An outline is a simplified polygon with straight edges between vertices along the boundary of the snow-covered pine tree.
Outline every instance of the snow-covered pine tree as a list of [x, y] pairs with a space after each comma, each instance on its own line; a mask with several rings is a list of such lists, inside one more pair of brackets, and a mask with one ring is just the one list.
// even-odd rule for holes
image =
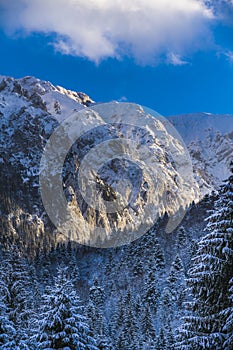
[[12, 252], [8, 252], [6, 258], [5, 258], [1, 268], [0, 276], [3, 281], [7, 289], [7, 293], [5, 296], [6, 303], [8, 307], [9, 312], [9, 316], [16, 326], [23, 327], [27, 327], [29, 323], [30, 316], [32, 312], [33, 308], [33, 302], [32, 289], [33, 287], [26, 262], [19, 254], [19, 253], [15, 247]]
[[158, 300], [160, 295], [158, 288], [159, 282], [158, 284], [160, 270], [164, 267], [164, 256], [160, 245], [157, 239], [154, 238], [154, 246], [147, 246], [149, 257], [147, 264], [147, 269], [145, 269], [144, 278], [144, 283], [142, 293], [142, 298], [143, 302], [147, 304], [153, 313], [155, 313], [157, 309]]
[[117, 349], [120, 350], [124, 349], [131, 350], [141, 350], [139, 344], [139, 337], [138, 326], [137, 321], [134, 314], [134, 310], [129, 306], [125, 312], [124, 324], [119, 336], [117, 344]]
[[109, 332], [112, 339], [115, 340], [117, 337], [120, 331], [123, 322], [124, 316], [123, 301], [123, 297], [121, 294], [120, 296], [117, 303], [116, 302], [116, 307], [112, 314], [112, 315], [109, 321]]
[[189, 276], [187, 283], [190, 288], [193, 297], [193, 301], [188, 305], [191, 310], [191, 314], [185, 317], [184, 322], [180, 329], [180, 333], [176, 345], [177, 349], [195, 349], [200, 350], [204, 349], [217, 350], [228, 350], [232, 349], [232, 319], [231, 315], [233, 310], [232, 291], [231, 283], [233, 276], [233, 176], [232, 174], [221, 188], [218, 198], [215, 203], [214, 210], [208, 218], [207, 229], [210, 233], [203, 237], [199, 243], [196, 255], [193, 259], [193, 265], [189, 272]]
[[112, 350], [114, 349], [108, 337], [104, 337], [104, 335], [99, 342], [98, 345], [98, 349], [101, 350]]
[[141, 318], [141, 323], [142, 341], [143, 349], [151, 349], [154, 344], [155, 346], [156, 340], [156, 336], [152, 317], [151, 312], [148, 306], [147, 305], [143, 308]]
[[169, 275], [167, 279], [168, 285], [169, 283], [169, 288], [171, 292], [173, 297], [173, 300], [177, 305], [180, 309], [185, 298], [185, 281], [184, 268], [183, 263], [179, 255], [176, 255], [175, 259], [172, 264]]
[[144, 271], [144, 267], [141, 256], [136, 255], [133, 261], [133, 272], [134, 276], [139, 277], [143, 276]]
[[159, 303], [156, 319], [158, 323], [160, 331], [158, 336], [157, 338], [157, 342], [159, 345], [159, 349], [162, 348], [162, 344], [164, 343], [165, 349], [168, 350], [173, 349], [174, 342], [174, 338], [171, 324], [174, 320], [176, 316], [177, 310], [175, 309], [172, 294], [169, 287], [165, 287], [162, 293]]
[[98, 278], [95, 278], [93, 284], [94, 285], [90, 288], [89, 295], [90, 301], [99, 308], [101, 308], [102, 310], [104, 303], [104, 291], [102, 287], [101, 287], [99, 283]]
[[73, 287], [72, 280], [68, 277], [67, 268], [59, 267], [57, 276], [55, 279], [55, 285], [51, 287], [47, 287], [46, 292], [43, 297], [43, 310], [38, 321], [37, 339], [39, 344], [39, 349], [52, 349], [87, 350], [97, 350], [94, 339], [84, 317], [81, 313], [80, 302], [79, 298]]
[[99, 284], [98, 278], [95, 278], [93, 285], [90, 289], [89, 294], [89, 303], [87, 307], [86, 314], [90, 327], [95, 337], [97, 344], [97, 348], [106, 350], [113, 349], [109, 338], [109, 334], [107, 326], [107, 322], [105, 316], [103, 308], [104, 304], [104, 292], [103, 288]]
[[161, 327], [159, 331], [159, 333], [157, 337], [157, 339], [156, 350], [162, 350], [167, 349], [167, 341], [164, 331], [163, 327]]
[[153, 237], [153, 240], [148, 248], [149, 254], [150, 254], [149, 261], [149, 269], [155, 269], [158, 271], [163, 268], [164, 268], [165, 262], [164, 254], [160, 244], [157, 238]]
[[156, 314], [158, 322], [159, 322], [161, 327], [169, 321], [170, 322], [173, 317], [174, 312], [174, 308], [172, 300], [172, 295], [170, 289], [167, 287], [165, 287], [162, 292], [161, 297], [159, 301], [158, 307], [157, 314]]
[[179, 276], [184, 270], [183, 264], [181, 259], [179, 255], [176, 255], [176, 256], [173, 262], [171, 267], [170, 272], [168, 279], [169, 284], [172, 286], [176, 284], [179, 279], [180, 276]]
[[8, 311], [7, 306], [4, 301], [3, 299], [1, 302], [0, 300], [0, 350], [36, 350], [38, 349], [35, 342], [28, 337], [29, 336], [22, 331], [24, 330], [16, 329], [16, 328], [13, 321], [10, 320]]
[[[123, 301], [122, 305], [120, 305], [121, 309], [120, 316], [122, 321], [119, 336], [117, 341], [116, 348], [119, 350], [125, 349], [126, 350], [141, 350], [140, 347], [139, 342], [140, 340], [138, 323], [136, 317], [135, 307], [130, 290], [129, 289]], [[119, 325], [119, 320], [118, 323]]]
[[143, 312], [143, 309], [145, 309], [142, 303], [142, 300], [140, 295], [138, 293], [135, 298], [135, 313], [138, 320], [141, 320]]
[[232, 278], [229, 284], [230, 286], [229, 290], [229, 294], [230, 306], [228, 307], [222, 312], [223, 316], [226, 321], [224, 326], [223, 329], [226, 333], [226, 339], [224, 343], [224, 348], [227, 349], [231, 349], [232, 346], [233, 348], [233, 278]]
[[68, 270], [70, 277], [72, 280], [75, 287], [77, 288], [80, 277], [80, 273], [79, 268], [77, 264], [77, 260], [75, 255], [74, 254], [70, 254], [69, 259], [68, 266]]
[[7, 307], [3, 298], [0, 302], [0, 349], [5, 350], [11, 349], [12, 347], [16, 345], [14, 340], [16, 335], [16, 330], [13, 322], [9, 320], [9, 315], [7, 311]]
[[179, 252], [183, 249], [182, 248], [186, 247], [187, 241], [187, 234], [183, 226], [181, 226], [178, 231], [177, 236], [177, 241], [176, 243], [177, 249]]
[[172, 322], [168, 321], [165, 326], [165, 328], [164, 326], [167, 342], [167, 346], [166, 350], [174, 350], [174, 345], [175, 339], [171, 323]]
[[11, 252], [8, 251], [0, 268], [0, 277], [1, 281], [0, 290], [1, 297], [0, 316], [0, 349], [13, 349], [17, 350], [21, 349], [23, 350], [36, 349], [35, 344], [30, 339], [31, 332], [30, 325], [31, 315], [33, 314], [32, 289], [32, 284], [30, 281], [26, 263], [20, 256], [16, 248]]
[[154, 270], [150, 270], [147, 276], [146, 276], [144, 285], [143, 290], [143, 302], [147, 304], [155, 314], [156, 311], [158, 306], [158, 301], [160, 294], [158, 290], [158, 279], [157, 272]]

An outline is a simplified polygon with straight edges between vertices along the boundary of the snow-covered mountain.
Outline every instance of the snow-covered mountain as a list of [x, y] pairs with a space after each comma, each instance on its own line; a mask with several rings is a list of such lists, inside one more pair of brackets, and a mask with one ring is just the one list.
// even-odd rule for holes
[[[131, 138], [150, 153], [151, 157], [144, 152], [143, 166], [155, 164], [161, 177], [170, 187], [169, 199], [160, 213], [171, 210], [180, 205], [187, 206], [194, 197], [198, 201], [206, 193], [218, 187], [222, 180], [228, 176], [230, 162], [232, 158], [233, 115], [213, 115], [205, 113], [170, 117], [170, 121], [182, 136], [190, 152], [196, 181], [182, 185], [182, 174], [178, 173], [169, 150], [172, 146], [176, 162], [184, 148], [176, 132], [170, 134], [160, 119], [152, 121], [139, 105], [122, 109], [121, 120], [128, 120], [129, 115], [141, 117], [147, 132], [137, 125], [106, 125], [98, 109], [100, 105], [96, 104], [85, 94], [70, 91], [31, 77], [20, 79], [0, 77], [0, 126], [1, 130], [0, 147], [0, 236], [1, 316], [3, 340], [7, 349], [25, 348], [39, 349], [38, 336], [52, 334], [57, 341], [57, 329], [60, 337], [67, 334], [57, 328], [55, 314], [59, 316], [65, 329], [70, 329], [71, 322], [78, 315], [73, 307], [74, 297], [80, 296], [82, 324], [76, 335], [90, 330], [98, 349], [134, 350], [173, 349], [183, 316], [187, 317], [187, 310], [183, 307], [193, 299], [187, 292], [187, 273], [193, 260], [200, 270], [190, 269], [201, 276], [206, 272], [202, 281], [206, 285], [215, 273], [209, 274], [208, 259], [213, 260], [213, 252], [221, 255], [221, 261], [231, 269], [232, 259], [227, 262], [226, 257], [230, 251], [228, 243], [224, 249], [219, 249], [210, 235], [214, 245], [205, 245], [200, 259], [197, 243], [205, 233], [205, 220], [220, 194], [206, 197], [198, 203], [190, 206], [182, 222], [172, 234], [165, 229], [169, 220], [167, 214], [138, 239], [119, 248], [97, 249], [65, 240], [52, 224], [44, 209], [41, 197], [39, 181], [41, 156], [50, 136], [62, 122], [79, 110], [84, 127], [92, 126], [90, 130], [84, 133], [68, 152], [63, 167], [63, 186], [68, 205], [75, 208], [82, 221], [94, 226], [100, 224], [107, 229], [115, 223], [117, 230], [126, 227], [127, 222], [137, 225], [137, 219], [147, 204], [156, 203], [156, 195], [163, 192], [162, 181], [156, 193], [149, 193], [150, 182], [130, 160], [114, 159], [101, 167], [96, 185], [103, 197], [110, 199], [124, 188], [125, 179], [132, 183], [129, 205], [123, 213], [97, 213], [82, 199], [77, 180], [82, 161], [89, 154], [88, 162], [94, 164], [96, 160], [91, 151], [100, 145], [106, 154], [106, 141]], [[229, 295], [222, 292], [222, 285], [226, 289], [225, 276], [221, 271], [222, 278], [217, 277], [221, 287], [213, 289], [227, 300]], [[117, 103], [111, 103], [112, 121], [118, 121], [113, 109], [119, 110]], [[68, 306], [73, 313], [67, 319], [60, 305]], [[61, 137], [53, 151], [59, 155], [59, 148], [63, 145]], [[52, 175], [56, 175], [56, 158], [52, 157], [53, 171]], [[65, 344], [70, 347], [73, 340], [65, 335]], [[91, 234], [84, 227], [81, 222], [80, 227], [86, 234]], [[50, 185], [50, 175], [47, 188], [48, 192], [54, 189]], [[198, 294], [203, 286], [200, 282], [200, 288], [195, 288]], [[198, 264], [192, 259], [198, 254]], [[197, 286], [197, 274], [193, 280]], [[213, 303], [214, 315], [218, 317]], [[76, 123], [76, 119], [67, 119]], [[25, 255], [31, 259], [24, 259]]]
[[227, 179], [230, 173], [230, 163], [233, 158], [233, 115], [227, 114], [227, 115], [204, 113], [191, 114], [174, 116], [169, 117], [170, 122], [173, 124], [182, 136], [188, 148], [191, 158], [196, 179], [199, 185], [200, 190], [203, 195], [217, 189], [223, 180]]
[[[111, 233], [113, 228], [117, 231], [123, 231], [129, 223], [132, 232], [137, 229], [138, 216], [144, 215], [144, 206], [152, 204], [161, 205], [160, 197], [166, 192], [167, 199], [158, 210], [160, 215], [166, 212], [173, 214], [181, 207], [185, 209], [193, 200], [198, 201], [205, 194], [218, 187], [222, 180], [227, 177], [230, 161], [233, 151], [232, 141], [233, 133], [233, 116], [215, 116], [207, 114], [200, 114], [171, 117], [170, 121], [180, 133], [187, 145], [192, 159], [196, 180], [192, 182], [187, 181], [186, 187], [182, 185], [183, 181], [168, 154], [169, 146], [173, 145], [175, 152], [180, 153], [182, 149], [179, 139], [169, 134], [161, 121], [155, 119], [153, 127], [158, 130], [160, 136], [158, 144], [158, 135], [153, 134], [148, 124], [148, 134], [143, 134], [139, 128], [120, 126], [106, 127], [98, 113], [98, 107], [95, 112], [88, 112], [88, 122], [94, 122], [96, 128], [87, 133], [71, 148], [64, 165], [64, 175], [63, 184], [67, 200], [72, 208], [76, 206], [80, 220], [79, 224], [83, 233], [89, 237], [93, 232], [88, 232], [91, 226], [101, 225], [107, 232]], [[12, 199], [17, 205], [17, 211], [13, 214], [8, 212], [6, 221], [15, 235], [18, 231], [18, 224], [21, 216], [31, 224], [37, 222], [40, 229], [44, 230], [43, 225], [47, 225], [49, 220], [44, 211], [39, 190], [39, 179], [41, 155], [48, 139], [60, 122], [76, 111], [80, 111], [90, 105], [94, 105], [90, 97], [83, 93], [71, 91], [31, 77], [17, 79], [1, 76], [0, 81], [0, 126], [2, 131], [0, 164], [1, 172], [2, 194], [4, 198], [4, 203]], [[121, 162], [117, 159], [101, 169], [101, 180], [97, 185], [101, 189], [103, 197], [115, 196], [119, 188], [117, 179], [125, 180], [129, 178], [133, 188], [128, 207], [118, 213], [98, 212], [85, 203], [81, 195], [77, 182], [80, 161], [90, 149], [99, 144], [108, 140], [110, 135], [114, 140], [122, 135], [135, 139], [138, 144], [147, 146], [153, 157], [159, 161], [164, 180], [169, 186], [169, 192], [161, 181], [153, 197], [148, 188], [149, 179], [140, 175], [137, 167], [130, 162]], [[146, 121], [146, 113], [138, 107], [130, 112], [140, 114]], [[149, 163], [146, 155], [144, 163]], [[143, 180], [138, 184], [138, 176]], [[138, 175], [132, 179], [132, 174]], [[113, 125], [115, 116], [113, 112]], [[6, 212], [5, 207], [1, 211]]]

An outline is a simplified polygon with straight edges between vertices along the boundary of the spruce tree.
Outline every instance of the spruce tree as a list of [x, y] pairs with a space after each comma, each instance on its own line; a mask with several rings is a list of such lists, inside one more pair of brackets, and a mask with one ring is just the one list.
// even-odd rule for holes
[[177, 241], [176, 243], [177, 249], [179, 252], [183, 250], [182, 249], [186, 247], [187, 241], [187, 234], [183, 226], [181, 226], [178, 231], [177, 236]]
[[161, 327], [159, 331], [159, 333], [157, 337], [157, 343], [156, 350], [162, 350], [167, 349], [167, 341], [163, 327]]
[[32, 291], [33, 293], [33, 286], [29, 273], [26, 261], [20, 256], [16, 248], [14, 248], [13, 251], [8, 253], [2, 265], [1, 272], [1, 276], [7, 289], [7, 294], [5, 295], [5, 299], [8, 307], [10, 320], [14, 322], [16, 326], [23, 327], [27, 328], [30, 322], [30, 318], [34, 305]]
[[189, 272], [189, 277], [187, 282], [194, 300], [188, 306], [191, 311], [189, 315], [185, 317], [184, 322], [180, 329], [179, 337], [176, 345], [178, 349], [195, 349], [200, 350], [204, 349], [219, 350], [230, 350], [232, 347], [232, 316], [233, 307], [231, 282], [233, 277], [233, 175], [231, 175], [227, 182], [223, 185], [220, 191], [219, 196], [215, 203], [213, 211], [207, 220], [207, 230], [211, 232], [202, 238], [198, 245], [198, 249], [196, 255], [193, 260], [193, 265]]
[[162, 347], [163, 342], [166, 346], [165, 349], [168, 350], [173, 349], [174, 341], [174, 337], [172, 329], [172, 324], [175, 318], [178, 318], [176, 308], [174, 307], [174, 303], [172, 294], [169, 287], [165, 287], [162, 293], [161, 298], [159, 304], [158, 311], [156, 317], [161, 333], [157, 338], [159, 346]]
[[165, 324], [172, 319], [173, 319], [174, 308], [172, 299], [172, 295], [170, 289], [167, 287], [165, 287], [162, 293], [161, 297], [159, 301], [157, 314], [157, 318], [160, 323], [161, 326]]
[[27, 350], [36, 348], [34, 342], [30, 340], [31, 332], [30, 325], [31, 327], [31, 315], [33, 315], [32, 289], [33, 287], [28, 274], [26, 262], [20, 257], [16, 248], [14, 248], [12, 252], [7, 253], [0, 268], [0, 277], [1, 281], [0, 290], [1, 297], [0, 308], [0, 349], [23, 349]]
[[103, 308], [105, 296], [104, 297], [104, 292], [103, 288], [99, 285], [99, 282], [97, 278], [94, 279], [93, 285], [90, 289], [89, 294], [90, 301], [99, 308]]
[[143, 310], [142, 309], [141, 324], [141, 329], [142, 335], [143, 345], [145, 349], [148, 348], [149, 343], [151, 346], [154, 342], [155, 344], [156, 336], [152, 317], [151, 312], [148, 306], [145, 306]]
[[104, 308], [105, 295], [104, 290], [100, 285], [98, 280], [96, 277], [93, 284], [89, 291], [89, 303], [87, 309], [87, 316], [91, 329], [96, 337], [98, 347], [107, 349], [106, 346], [111, 347], [109, 336], [109, 331], [107, 327], [107, 322], [105, 317]]
[[136, 317], [135, 307], [130, 290], [129, 289], [123, 301], [123, 302], [121, 306], [121, 310], [120, 315], [122, 322], [118, 322], [121, 326], [116, 348], [120, 350], [122, 349], [133, 350], [142, 350], [140, 349], [139, 340], [140, 340], [138, 323]]
[[158, 239], [157, 239], [153, 237], [153, 241], [150, 244], [148, 248], [149, 254], [150, 254], [149, 261], [149, 269], [152, 269], [158, 271], [163, 268], [164, 268], [165, 264], [165, 260], [163, 251], [159, 242]]
[[38, 321], [38, 334], [37, 339], [40, 345], [39, 349], [52, 349], [87, 350], [96, 350], [95, 341], [91, 334], [89, 327], [84, 316], [82, 316], [79, 297], [73, 288], [72, 280], [68, 277], [67, 268], [59, 267], [57, 276], [55, 279], [55, 285], [46, 289], [46, 292], [43, 297], [43, 310]]
[[117, 344], [117, 349], [122, 350], [122, 349], [133, 350], [141, 350], [139, 344], [139, 339], [138, 326], [137, 321], [135, 317], [134, 311], [133, 309], [129, 307], [126, 311], [125, 313], [124, 324], [119, 336]]
[[158, 290], [158, 279], [157, 272], [152, 270], [151, 270], [146, 277], [144, 286], [143, 295], [143, 300], [151, 309], [154, 313], [156, 312], [158, 304], [158, 299], [160, 295], [159, 291]]
[[177, 255], [174, 260], [171, 267], [169, 275], [167, 279], [170, 291], [171, 292], [173, 297], [173, 300], [177, 305], [180, 309], [185, 298], [185, 281], [184, 268], [182, 260], [181, 260], [179, 255]]
[[230, 306], [225, 309], [222, 313], [225, 320], [226, 320], [223, 329], [225, 333], [226, 331], [226, 339], [224, 343], [224, 348], [227, 349], [229, 348], [230, 349], [233, 343], [233, 278], [232, 278], [229, 284], [230, 288], [229, 289], [229, 296]]
[[1, 300], [0, 303], [0, 349], [5, 350], [13, 348], [13, 346], [15, 346], [16, 331], [14, 324], [9, 318], [9, 315], [7, 311], [7, 307], [4, 300]]

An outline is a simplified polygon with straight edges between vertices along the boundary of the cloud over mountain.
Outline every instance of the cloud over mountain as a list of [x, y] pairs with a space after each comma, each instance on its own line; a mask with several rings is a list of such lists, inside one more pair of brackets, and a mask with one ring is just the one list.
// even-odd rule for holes
[[1, 2], [1, 26], [11, 34], [28, 35], [35, 33], [39, 33], [50, 36], [54, 48], [61, 53], [75, 56], [84, 57], [96, 62], [109, 57], [114, 57], [120, 59], [124, 56], [134, 57], [137, 62], [144, 63], [154, 63], [161, 59], [175, 64], [177, 60], [168, 59], [172, 57], [179, 57], [179, 63], [183, 62], [182, 57], [209, 44], [211, 40], [211, 33], [209, 25], [213, 18], [212, 10], [200, 0], [179, 0], [175, 1], [165, 0], [113, 0], [22, 0]]

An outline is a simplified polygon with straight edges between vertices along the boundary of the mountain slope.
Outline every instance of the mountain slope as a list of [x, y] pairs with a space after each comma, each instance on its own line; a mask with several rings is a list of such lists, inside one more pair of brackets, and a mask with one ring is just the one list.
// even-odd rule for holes
[[[154, 220], [166, 212], [172, 215], [187, 208], [192, 201], [199, 198], [197, 185], [187, 176], [184, 180], [175, 163], [174, 159], [178, 157], [180, 162], [186, 161], [183, 156], [184, 148], [176, 136], [169, 133], [161, 121], [157, 118], [152, 118], [138, 105], [113, 103], [107, 105], [104, 112], [97, 104], [76, 117], [72, 122], [71, 130], [76, 133], [80, 127], [86, 130], [73, 145], [67, 154], [64, 166], [62, 185], [68, 202], [67, 215], [73, 215], [75, 221], [74, 230], [68, 227], [69, 235], [80, 241], [90, 242], [90, 237], [103, 240], [121, 239], [118, 235], [136, 238], [142, 227], [149, 227], [153, 224]], [[60, 122], [92, 102], [86, 95], [69, 91], [40, 80], [30, 77], [21, 79], [3, 78], [0, 87], [1, 103], [0, 108], [3, 136], [1, 141], [2, 153], [1, 159], [2, 175], [6, 177], [9, 188], [4, 194], [12, 193], [19, 206], [32, 214], [36, 212], [39, 217], [46, 217], [41, 200], [39, 184], [39, 173], [43, 176], [46, 189], [46, 195], [51, 192], [51, 196], [58, 191], [54, 188], [50, 173], [45, 172], [47, 164], [39, 165], [42, 153], [48, 139]], [[98, 166], [96, 176], [93, 180], [95, 185], [91, 187], [91, 181], [87, 186], [89, 191], [95, 191], [96, 185], [99, 192], [98, 200], [105, 198], [100, 211], [84, 200], [80, 187], [80, 182], [77, 182], [83, 158], [91, 154], [92, 149], [94, 153], [88, 162], [93, 164], [104, 155], [108, 159]], [[55, 157], [51, 162], [53, 178], [59, 174], [59, 167], [55, 164], [63, 148], [63, 128], [55, 146], [56, 151], [52, 146], [49, 159], [55, 151]], [[114, 212], [107, 210], [109, 198], [117, 197], [119, 192], [127, 201], [125, 205]], [[52, 209], [53, 221], [60, 222], [65, 210], [58, 204]], [[64, 226], [54, 224], [58, 228], [58, 234], [66, 232]], [[118, 140], [127, 140], [131, 140], [131, 148], [127, 143]], [[103, 236], [95, 233], [99, 230], [103, 232]], [[117, 151], [120, 141], [121, 153]], [[109, 123], [105, 122], [106, 114], [109, 119]], [[117, 238], [111, 237], [114, 231]], [[94, 197], [92, 192], [88, 197]], [[97, 245], [97, 240], [92, 242]], [[139, 163], [143, 170], [138, 167]], [[123, 158], [119, 154], [124, 154]]]
[[[87, 95], [69, 91], [31, 77], [16, 80], [12, 78], [2, 77], [0, 81], [0, 120], [1, 126], [0, 185], [0, 274], [5, 295], [12, 295], [15, 306], [10, 298], [12, 311], [17, 316], [21, 316], [21, 311], [15, 313], [14, 305], [18, 310], [18, 299], [24, 303], [24, 297], [35, 302], [34, 309], [27, 309], [28, 314], [34, 318], [27, 323], [30, 329], [35, 323], [35, 315], [41, 323], [43, 315], [37, 311], [44, 310], [43, 297], [47, 292], [53, 290], [57, 267], [62, 263], [66, 266], [68, 275], [73, 279], [76, 294], [81, 295], [82, 307], [94, 336], [97, 340], [99, 349], [133, 350], [169, 349], [173, 348], [178, 327], [183, 316], [188, 312], [184, 310], [184, 302], [191, 299], [186, 294], [185, 279], [193, 257], [197, 248], [197, 242], [204, 233], [206, 216], [218, 196], [206, 197], [197, 204], [192, 204], [188, 209], [181, 225], [171, 233], [165, 231], [169, 217], [165, 214], [147, 233], [131, 243], [118, 248], [100, 249], [79, 245], [70, 241], [61, 244], [62, 237], [49, 220], [42, 203], [39, 184], [40, 163], [42, 152], [50, 136], [63, 120], [76, 111], [82, 110], [85, 118], [86, 105], [93, 103]], [[68, 203], [79, 209], [84, 217], [95, 225], [100, 222], [111, 225], [109, 214], [98, 214], [90, 209], [81, 196], [77, 184], [79, 164], [91, 150], [112, 138], [133, 134], [139, 145], [149, 145], [153, 156], [159, 156], [164, 174], [172, 186], [173, 198], [187, 204], [192, 200], [193, 194], [190, 189], [179, 192], [179, 178], [173, 181], [176, 169], [171, 163], [166, 150], [172, 141], [176, 150], [180, 149], [178, 139], [169, 135], [160, 121], [157, 125], [161, 140], [159, 144], [140, 128], [118, 127], [103, 126], [103, 119], [97, 114], [98, 104], [94, 112], [86, 112], [85, 125], [98, 125], [89, 132], [84, 133], [67, 155], [64, 165], [63, 187]], [[221, 179], [227, 174], [232, 151], [232, 116], [214, 116], [206, 114], [170, 117], [171, 121], [183, 137], [189, 149], [197, 181], [202, 194], [217, 188]], [[125, 217], [118, 212], [116, 216], [116, 224], [124, 226], [126, 221], [136, 219], [135, 210], [142, 210], [149, 199], [155, 201], [156, 192], [150, 199], [147, 195], [147, 184], [140, 185], [141, 175], [139, 169], [130, 162], [121, 162], [117, 159], [112, 162], [107, 162], [101, 169], [97, 184], [105, 197], [114, 197], [116, 191], [119, 187], [117, 180], [131, 179], [133, 189], [129, 208]], [[15, 285], [11, 283], [12, 275], [16, 280], [18, 286], [24, 286], [28, 278], [31, 282], [25, 289], [19, 288], [15, 291]], [[17, 342], [20, 336], [19, 330], [23, 330], [26, 341], [26, 330], [22, 323], [17, 325]], [[10, 305], [4, 304], [9, 298], [2, 297], [1, 309]], [[27, 265], [21, 257], [25, 255], [32, 258]], [[136, 112], [146, 120], [142, 110], [137, 107]], [[4, 314], [6, 324], [11, 326]], [[31, 335], [33, 330], [29, 329], [27, 333]], [[145, 154], [145, 163], [149, 160]], [[60, 142], [56, 148], [59, 152]], [[114, 102], [111, 107], [118, 106]]]
[[173, 124], [182, 136], [189, 150], [192, 161], [195, 176], [202, 194], [203, 195], [217, 189], [224, 179], [225, 180], [230, 174], [230, 163], [233, 158], [233, 115], [216, 115], [208, 113], [197, 113], [195, 114], [181, 115], [169, 117], [169, 121]]
[[[146, 134], [139, 127], [122, 125], [114, 126], [117, 121], [112, 111], [111, 127], [107, 126], [98, 111], [98, 105], [94, 105], [92, 100], [84, 93], [75, 92], [54, 86], [50, 83], [31, 77], [17, 79], [1, 76], [0, 81], [0, 124], [2, 132], [0, 165], [1, 169], [1, 180], [2, 212], [5, 213], [4, 224], [10, 232], [9, 236], [23, 236], [25, 244], [29, 244], [25, 235], [19, 228], [21, 220], [27, 220], [28, 224], [34, 226], [38, 242], [42, 231], [46, 240], [45, 230], [56, 233], [55, 239], [62, 238], [59, 231], [55, 231], [44, 209], [41, 198], [39, 185], [40, 162], [42, 153], [47, 141], [60, 122], [76, 112], [82, 110], [92, 103], [93, 112], [87, 111], [86, 126], [92, 121], [95, 127], [80, 138], [73, 146], [67, 156], [64, 164], [63, 183], [66, 198], [71, 209], [76, 207], [78, 213], [81, 231], [85, 233], [87, 240], [94, 228], [99, 225], [111, 236], [112, 229], [122, 233], [129, 224], [133, 233], [138, 229], [140, 215], [144, 215], [144, 207], [149, 204], [157, 205], [159, 214], [162, 215], [166, 212], [173, 215], [180, 207], [187, 208], [193, 200], [197, 201], [206, 193], [210, 192], [218, 187], [222, 179], [228, 176], [228, 168], [232, 154], [232, 138], [233, 134], [232, 121], [232, 116], [216, 116], [204, 114], [170, 117], [170, 121], [180, 133], [187, 145], [190, 153], [197, 182], [193, 182], [186, 189], [182, 185], [182, 181], [168, 153], [171, 144], [179, 154], [180, 144], [178, 138], [169, 134], [161, 121], [154, 118], [153, 125], [154, 133], [149, 124], [142, 126], [147, 128]], [[122, 181], [130, 181], [132, 188], [127, 198], [130, 199], [128, 207], [120, 212], [112, 214], [105, 211], [99, 212], [89, 206], [84, 200], [77, 185], [77, 178], [79, 173], [80, 161], [93, 149], [111, 138], [114, 140], [123, 137], [129, 137], [135, 141], [141, 146], [146, 146], [161, 168], [160, 182], [155, 191], [150, 193], [148, 187], [148, 178], [142, 176], [138, 168], [129, 161], [121, 161], [117, 159], [107, 163], [100, 169], [100, 178], [96, 184], [101, 192], [102, 196], [107, 198], [116, 196], [116, 191], [123, 191]], [[148, 118], [141, 107], [137, 106], [122, 112], [121, 118], [127, 120], [129, 114], [140, 116], [143, 122]], [[16, 209], [13, 214], [8, 205], [9, 201], [14, 201]], [[143, 160], [145, 168], [148, 164], [149, 160], [147, 154]], [[167, 197], [166, 203], [161, 202], [160, 198], [165, 193]], [[116, 103], [111, 103], [113, 111], [118, 108]]]

